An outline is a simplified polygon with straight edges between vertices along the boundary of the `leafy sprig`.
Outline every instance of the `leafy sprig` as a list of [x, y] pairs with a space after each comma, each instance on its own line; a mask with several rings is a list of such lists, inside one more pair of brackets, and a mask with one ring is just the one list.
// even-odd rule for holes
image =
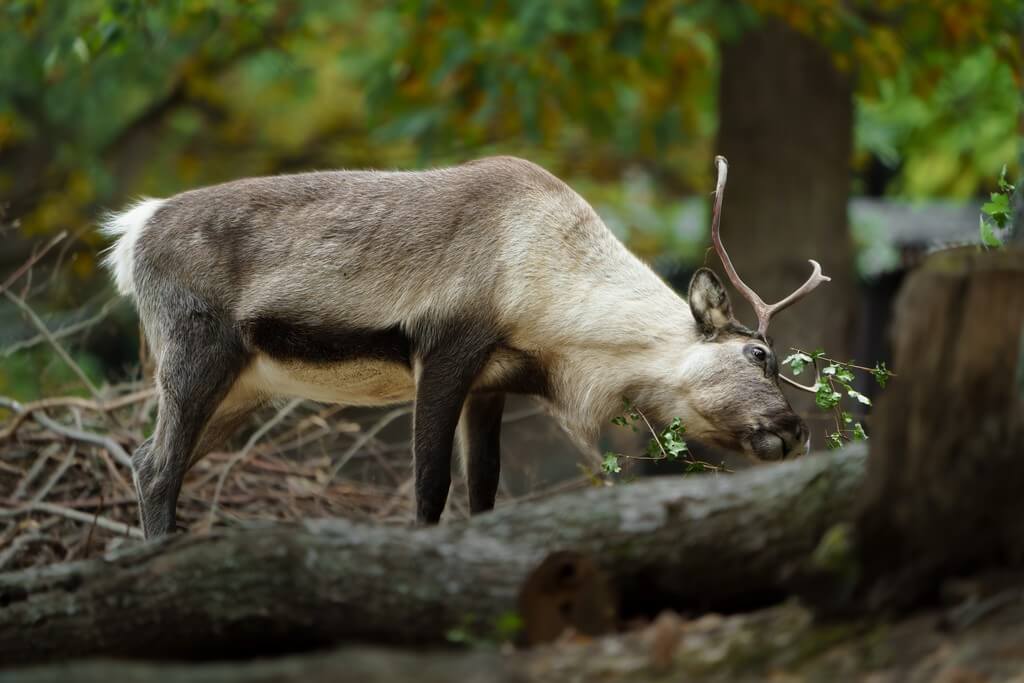
[[604, 453], [600, 469], [606, 474], [618, 474], [622, 471], [621, 460], [625, 458], [643, 460], [681, 460], [687, 463], [686, 473], [692, 473], [710, 471], [726, 471], [724, 467], [714, 465], [695, 459], [690, 452], [684, 438], [686, 430], [679, 417], [674, 418], [662, 431], [657, 431], [641, 410], [627, 398], [623, 398], [623, 412], [611, 419], [612, 424], [638, 432], [641, 426], [651, 433], [643, 455], [626, 455], [610, 451]]
[[981, 207], [981, 214], [979, 218], [979, 228], [981, 240], [984, 246], [998, 248], [1003, 245], [1003, 239], [996, 233], [996, 229], [1003, 230], [1012, 222], [1012, 212], [1011, 197], [1016, 187], [1006, 180], [1007, 168], [1004, 164], [998, 182], [998, 191], [990, 194], [990, 200]]
[[844, 442], [864, 440], [868, 437], [863, 425], [854, 419], [850, 412], [843, 409], [842, 404], [845, 398], [870, 407], [871, 401], [867, 396], [853, 388], [856, 371], [868, 372], [882, 389], [893, 374], [881, 361], [871, 368], [850, 362], [843, 362], [827, 357], [823, 349], [807, 352], [794, 348], [792, 354], [783, 360], [783, 364], [788, 366], [794, 375], [799, 375], [809, 367], [813, 367], [816, 383], [807, 389], [814, 392], [816, 405], [822, 410], [832, 412], [837, 430], [826, 435], [826, 446], [831, 449], [840, 448]]

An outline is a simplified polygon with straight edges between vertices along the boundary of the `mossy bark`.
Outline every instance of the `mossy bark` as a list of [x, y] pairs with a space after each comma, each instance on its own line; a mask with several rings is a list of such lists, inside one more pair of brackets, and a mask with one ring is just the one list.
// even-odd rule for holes
[[[608, 584], [624, 614], [641, 611], [705, 609], [753, 605], [780, 594], [788, 567], [808, 557], [828, 527], [849, 518], [863, 478], [865, 453], [856, 449], [757, 469], [735, 475], [659, 479], [565, 495], [528, 505], [507, 507], [464, 523], [425, 529], [369, 526], [336, 521], [310, 522], [294, 528], [269, 527], [172, 538], [117, 552], [103, 559], [0, 575], [0, 663], [9, 664], [93, 655], [187, 658], [264, 655], [354, 640], [388, 643], [444, 643], [453, 629], [474, 637], [493, 637], [506, 616], [519, 612], [524, 586], [552, 556], [572, 558], [569, 574], [556, 569], [542, 590], [558, 593], [561, 607], [538, 618], [563, 619], [578, 630], [600, 630], [601, 605], [579, 604], [611, 598], [595, 582], [576, 581], [592, 567]], [[537, 633], [558, 632], [551, 624], [542, 624]], [[528, 635], [537, 626], [525, 623]]]
[[1020, 584], [998, 594], [998, 603], [968, 615], [956, 610], [931, 610], [892, 622], [857, 618], [840, 622], [817, 622], [808, 610], [793, 602], [750, 613], [726, 616], [711, 614], [688, 620], [668, 613], [627, 633], [597, 638], [573, 638], [521, 652], [482, 646], [471, 650], [415, 650], [350, 645], [338, 650], [243, 662], [189, 663], [122, 662], [107, 660], [78, 661], [0, 672], [0, 683], [236, 683], [370, 683], [466, 681], [474, 683], [563, 683], [575, 681], [631, 682], [726, 681], [837, 681], [868, 680], [886, 683], [913, 681], [1016, 681], [1024, 667], [1024, 602]]

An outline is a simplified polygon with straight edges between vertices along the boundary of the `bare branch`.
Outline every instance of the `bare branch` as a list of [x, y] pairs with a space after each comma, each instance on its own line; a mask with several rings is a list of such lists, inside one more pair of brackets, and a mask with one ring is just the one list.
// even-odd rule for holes
[[116, 533], [129, 535], [135, 538], [143, 538], [143, 531], [139, 528], [125, 523], [117, 522], [95, 514], [90, 514], [46, 502], [32, 502], [11, 510], [0, 510], [0, 517], [9, 517], [37, 511], [53, 514], [80, 522], [97, 526]]
[[11, 292], [6, 290], [2, 293], [23, 312], [46, 339], [57, 354], [87, 388], [98, 402], [102, 402], [102, 396], [98, 389], [86, 375], [79, 365], [75, 362], [59, 342], [52, 334], [46, 325], [25, 301]]
[[48, 429], [71, 439], [100, 446], [106, 449], [120, 464], [131, 469], [131, 458], [121, 446], [111, 438], [87, 431], [65, 426], [51, 419], [39, 411], [32, 413], [32, 418]]
[[283, 420], [296, 408], [302, 403], [303, 399], [295, 398], [290, 401], [277, 412], [273, 417], [258, 428], [249, 438], [243, 448], [226, 463], [221, 473], [216, 486], [211, 503], [208, 518], [211, 527], [217, 515], [218, 501], [226, 479], [232, 468], [247, 457], [258, 442], [272, 429]]
[[6, 292], [9, 287], [27, 272], [53, 248], [57, 244], [67, 237], [67, 231], [62, 231], [48, 242], [44, 247], [34, 254], [23, 264], [14, 271], [0, 286], [0, 292]]
[[[113, 307], [118, 303], [118, 299], [111, 299], [106, 302], [95, 315], [52, 332], [52, 338], [59, 340], [90, 328], [105, 319]], [[13, 343], [0, 352], [0, 356], [8, 357], [15, 353], [32, 347], [49, 339], [41, 333], [31, 338]]]
[[372, 427], [362, 434], [344, 454], [340, 456], [333, 466], [325, 481], [324, 487], [330, 484], [337, 474], [361, 448], [373, 438], [385, 427], [396, 419], [412, 412], [411, 406], [405, 406], [391, 411], [383, 415]]

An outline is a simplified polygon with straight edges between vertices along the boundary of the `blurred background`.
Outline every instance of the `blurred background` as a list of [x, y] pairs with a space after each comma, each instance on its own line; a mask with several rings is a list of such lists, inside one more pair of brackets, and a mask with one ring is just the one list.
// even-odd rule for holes
[[[825, 348], [834, 359], [886, 360], [885, 328], [891, 299], [904, 273], [928, 248], [978, 240], [979, 208], [1007, 165], [1009, 178], [1019, 177], [1022, 12], [1019, 0], [772, 0], [348, 1], [288, 0], [3, 0], [0, 9], [0, 283], [56, 234], [68, 234], [39, 264], [19, 276], [0, 305], [0, 394], [22, 401], [57, 395], [90, 396], [88, 385], [55, 351], [38, 324], [54, 334], [97, 393], [140, 380], [139, 330], [130, 303], [117, 298], [97, 259], [105, 240], [94, 230], [98, 217], [138, 196], [163, 197], [198, 186], [246, 176], [339, 168], [426, 168], [500, 153], [526, 156], [561, 177], [593, 204], [611, 229], [682, 292], [694, 267], [719, 264], [707, 251], [713, 156], [723, 153], [731, 163], [722, 235], [743, 278], [767, 300], [780, 298], [805, 280], [813, 257], [834, 280], [772, 323], [777, 350]], [[569, 449], [527, 403], [511, 411], [531, 428], [506, 429], [513, 450]], [[576, 471], [568, 460], [543, 479], [554, 482]], [[748, 306], [734, 295], [738, 317], [752, 322]], [[321, 416], [320, 407], [297, 407], [295, 415]], [[812, 419], [812, 404], [794, 396]]]

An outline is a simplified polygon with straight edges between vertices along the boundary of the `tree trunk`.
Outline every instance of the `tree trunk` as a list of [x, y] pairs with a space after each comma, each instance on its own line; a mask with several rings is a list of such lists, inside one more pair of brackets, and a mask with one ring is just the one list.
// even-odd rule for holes
[[347, 639], [393, 643], [441, 643], [455, 630], [478, 637], [494, 637], [509, 615], [520, 614], [528, 642], [548, 639], [568, 625], [586, 633], [608, 630], [616, 617], [668, 608], [721, 608], [761, 602], [780, 593], [786, 571], [812, 551], [826, 527], [848, 519], [863, 476], [863, 448], [717, 477], [666, 478], [560, 496], [527, 506], [505, 508], [462, 524], [425, 529], [379, 527], [334, 521], [309, 523], [297, 528], [259, 528], [176, 538], [143, 545], [105, 558], [0, 576], [0, 661], [9, 664], [98, 654], [140, 657], [194, 657], [263, 654], [314, 647]]
[[[827, 50], [815, 41], [773, 20], [722, 46], [717, 151], [731, 162], [722, 221], [723, 240], [741, 277], [769, 303], [783, 298], [806, 280], [811, 270], [808, 259], [818, 260], [831, 281], [773, 321], [770, 330], [778, 352], [785, 355], [791, 346], [809, 349], [824, 347], [834, 359], [854, 356], [851, 345], [856, 297], [853, 268], [853, 249], [847, 223], [852, 139], [852, 93], [850, 75], [837, 71]], [[734, 304], [741, 319], [753, 321], [749, 307], [734, 293]], [[813, 398], [794, 395], [794, 407], [803, 412], [813, 408]]]
[[1024, 250], [983, 252], [969, 248], [937, 253], [910, 277], [898, 299], [894, 328], [896, 378], [880, 399], [862, 511], [857, 522], [857, 542], [872, 604], [900, 606], [913, 603], [935, 589], [939, 578], [986, 566], [1018, 562], [1024, 558], [1024, 390]]

